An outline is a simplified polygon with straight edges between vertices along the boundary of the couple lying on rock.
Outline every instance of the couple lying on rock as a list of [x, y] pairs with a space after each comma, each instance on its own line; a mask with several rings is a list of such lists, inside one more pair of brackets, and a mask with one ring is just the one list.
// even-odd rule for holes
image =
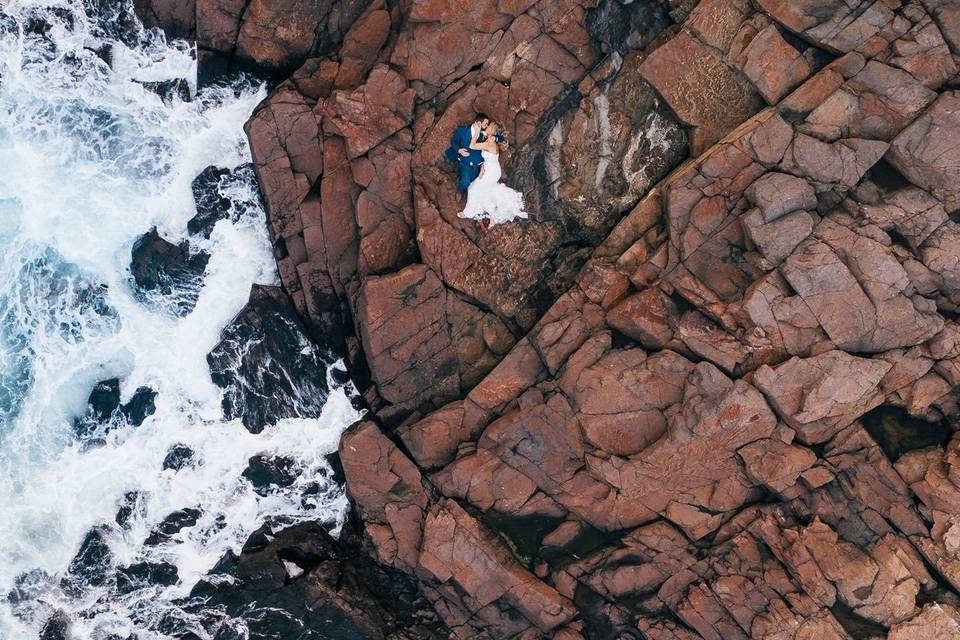
[[500, 125], [491, 121], [486, 114], [478, 113], [472, 124], [457, 127], [445, 156], [458, 164], [458, 191], [467, 191], [467, 200], [464, 210], [458, 215], [463, 218], [488, 221], [490, 226], [519, 218], [525, 218], [529, 215], [523, 209], [523, 198], [521, 193], [501, 183], [502, 170], [499, 160], [500, 145], [506, 141]]

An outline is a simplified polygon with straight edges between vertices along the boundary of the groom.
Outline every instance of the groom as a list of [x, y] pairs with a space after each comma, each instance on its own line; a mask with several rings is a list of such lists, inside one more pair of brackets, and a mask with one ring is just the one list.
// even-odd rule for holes
[[470, 148], [471, 141], [475, 138], [482, 142], [486, 137], [485, 133], [491, 122], [489, 117], [483, 113], [477, 113], [472, 124], [457, 127], [451, 139], [451, 144], [445, 153], [448, 159], [457, 163], [458, 171], [458, 191], [463, 192], [467, 190], [471, 182], [479, 176], [483, 159], [481, 151]]

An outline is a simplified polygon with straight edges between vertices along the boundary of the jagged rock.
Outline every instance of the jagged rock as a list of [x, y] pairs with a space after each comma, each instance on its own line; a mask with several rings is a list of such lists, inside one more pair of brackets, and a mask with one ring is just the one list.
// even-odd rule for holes
[[[272, 2], [203, 1], [195, 13], [202, 57], [292, 67], [311, 57], [258, 108], [247, 127], [283, 286], [312, 335], [345, 348], [373, 415], [344, 434], [340, 450], [346, 484], [374, 558], [426, 598], [449, 627], [436, 634], [456, 638], [609, 638], [797, 640], [952, 634], [960, 567], [960, 489], [955, 479], [960, 350], [952, 317], [960, 310], [960, 237], [951, 153], [958, 34], [950, 1], [714, 0], [640, 3], [527, 0], [345, 4], [325, 18], [302, 10], [282, 37], [269, 36], [284, 8]], [[220, 572], [247, 572], [234, 589], [219, 581], [201, 584], [195, 595], [216, 594], [231, 612], [256, 599], [251, 633], [298, 634], [320, 617], [303, 606], [305, 592], [350, 633], [403, 638], [361, 612], [352, 579], [390, 581], [381, 574], [326, 572], [363, 555], [333, 558], [322, 533], [294, 532], [277, 546], [265, 530], [250, 538], [241, 557], [225, 557]], [[441, 158], [452, 130], [484, 110], [507, 127], [506, 181], [524, 191], [531, 219], [486, 230], [461, 219], [449, 165]], [[319, 575], [336, 577], [350, 594], [332, 595]], [[693, 158], [660, 182], [683, 158], [688, 135]], [[224, 624], [215, 633], [229, 638], [238, 628]]]
[[176, 566], [166, 562], [157, 563], [139, 562], [125, 567], [120, 567], [117, 571], [117, 589], [119, 593], [128, 593], [151, 585], [164, 586], [170, 586], [176, 584], [179, 580], [178, 570]]
[[150, 534], [145, 541], [144, 544], [148, 546], [153, 546], [161, 544], [167, 541], [171, 536], [175, 535], [185, 528], [194, 526], [200, 518], [201, 512], [199, 509], [191, 508], [185, 508], [173, 512], [167, 515], [161, 522]]
[[292, 4], [275, 0], [136, 0], [134, 7], [146, 26], [162, 28], [169, 38], [194, 38], [200, 46], [200, 76], [210, 74], [211, 69], [237, 67], [253, 69], [259, 73], [272, 76], [291, 72], [312, 54], [329, 52], [340, 44], [344, 34], [371, 0], [349, 0], [342, 2], [327, 0], [299, 0]]
[[895, 138], [891, 144], [889, 160], [900, 172], [916, 185], [928, 191], [943, 201], [948, 211], [955, 209], [960, 203], [960, 173], [957, 169], [960, 163], [956, 133], [960, 124], [960, 92], [954, 91], [941, 94], [929, 109]]
[[71, 562], [68, 571], [70, 577], [82, 586], [99, 586], [104, 584], [109, 576], [112, 565], [113, 555], [106, 538], [106, 532], [102, 529], [94, 528], [89, 531], [81, 543], [77, 553]]
[[208, 239], [217, 221], [225, 219], [236, 221], [251, 208], [256, 206], [260, 203], [240, 200], [234, 192], [231, 199], [223, 195], [224, 190], [236, 190], [250, 184], [255, 180], [252, 165], [246, 164], [232, 170], [214, 166], [207, 167], [194, 179], [191, 185], [197, 212], [187, 223], [188, 232], [193, 235], [200, 235]]
[[[375, 564], [349, 523], [338, 539], [333, 538], [321, 524], [308, 522], [278, 531], [268, 528], [253, 534], [239, 556], [228, 553], [216, 566], [210, 580], [198, 583], [191, 595], [203, 598], [205, 605], [220, 607], [228, 616], [240, 619], [252, 637], [286, 637], [286, 633], [333, 634], [339, 637], [439, 640], [448, 636], [436, 613], [418, 592], [412, 579], [399, 572]], [[228, 623], [213, 618], [214, 628], [219, 628], [217, 637], [231, 638], [233, 630]], [[262, 542], [250, 543], [261, 534], [270, 534]]]
[[955, 607], [947, 604], [933, 603], [926, 606], [920, 614], [910, 620], [893, 626], [887, 636], [888, 640], [927, 640], [960, 638], [960, 614]]
[[191, 253], [187, 240], [175, 245], [160, 237], [155, 227], [154, 228], [134, 242], [130, 268], [138, 297], [142, 300], [154, 300], [156, 295], [177, 314], [183, 316], [191, 312], [196, 303], [209, 256], [206, 252]]
[[257, 455], [250, 458], [248, 465], [241, 475], [253, 485], [254, 491], [261, 495], [265, 496], [279, 488], [290, 486], [297, 480], [298, 470], [295, 460], [282, 456]]
[[226, 419], [239, 418], [251, 432], [258, 433], [266, 426], [286, 417], [318, 417], [327, 397], [326, 372], [328, 364], [326, 357], [308, 336], [290, 301], [279, 288], [254, 284], [247, 304], [221, 333], [220, 341], [207, 356], [213, 382], [224, 389], [222, 405]]
[[121, 400], [119, 379], [113, 378], [96, 383], [90, 394], [85, 415], [74, 420], [74, 431], [78, 437], [85, 439], [101, 438], [119, 425], [124, 424], [135, 427], [140, 426], [146, 418], [155, 412], [155, 399], [158, 393], [148, 387], [138, 387], [128, 402], [121, 404]]
[[182, 443], [176, 443], [169, 448], [162, 464], [163, 470], [172, 470], [177, 471], [189, 466], [192, 466], [195, 462], [195, 453], [189, 446]]
[[169, 105], [173, 103], [175, 98], [183, 102], [189, 102], [192, 98], [188, 81], [184, 78], [177, 78], [168, 80], [144, 82], [139, 83], [147, 90], [157, 94], [165, 104]]

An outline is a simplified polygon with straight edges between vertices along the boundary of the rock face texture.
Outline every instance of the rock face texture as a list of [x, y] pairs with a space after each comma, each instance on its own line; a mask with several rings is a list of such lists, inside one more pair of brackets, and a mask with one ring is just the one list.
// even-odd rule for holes
[[[336, 53], [308, 58], [258, 109], [247, 125], [284, 287], [312, 332], [344, 345], [372, 413], [343, 436], [340, 451], [347, 487], [376, 561], [412, 579], [453, 638], [718, 640], [907, 639], [960, 638], [960, 411], [956, 389], [960, 376], [960, 228], [957, 221], [960, 135], [960, 11], [951, 0], [713, 0], [665, 2], [425, 1], [368, 4], [347, 30]], [[476, 109], [488, 112], [510, 130], [506, 182], [523, 190], [532, 219], [488, 229], [459, 219], [453, 172], [441, 155], [455, 124], [468, 122]]]

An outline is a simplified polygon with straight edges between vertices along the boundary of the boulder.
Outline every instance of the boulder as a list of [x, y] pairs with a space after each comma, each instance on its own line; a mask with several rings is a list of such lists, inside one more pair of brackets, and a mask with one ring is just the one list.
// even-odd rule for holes
[[327, 398], [326, 370], [332, 360], [312, 341], [285, 293], [278, 287], [253, 285], [247, 304], [221, 333], [220, 340], [207, 356], [212, 380], [224, 390], [222, 405], [226, 419], [239, 419], [252, 433], [258, 433], [265, 427], [285, 417], [318, 417]]
[[796, 430], [798, 438], [804, 443], [813, 444], [826, 441], [841, 429], [881, 403], [883, 397], [879, 388], [880, 381], [892, 365], [881, 360], [858, 358], [837, 349], [809, 358], [794, 358], [776, 367], [762, 366], [755, 372], [754, 382], [767, 398], [780, 417]]
[[251, 457], [246, 468], [241, 475], [251, 483], [255, 492], [262, 496], [266, 496], [280, 488], [287, 487], [293, 484], [297, 479], [299, 470], [295, 460], [284, 456], [271, 456], [262, 454]]
[[157, 303], [177, 315], [183, 316], [191, 312], [198, 298], [203, 276], [210, 255], [202, 251], [192, 253], [187, 240], [175, 245], [162, 238], [155, 228], [139, 238], [133, 245], [130, 268], [137, 297], [145, 302]]
[[169, 470], [178, 471], [186, 467], [192, 466], [196, 462], [195, 453], [188, 445], [181, 443], [177, 443], [169, 447], [163, 461], [162, 466], [163, 470]]
[[[699, 155], [742, 122], [761, 109], [764, 103], [763, 99], [750, 82], [719, 59], [713, 50], [685, 32], [681, 32], [651, 53], [642, 64], [640, 70], [644, 78], [655, 87], [682, 121], [694, 129], [690, 144], [692, 155]], [[683, 60], [688, 73], [677, 73], [677, 62]]]
[[176, 566], [166, 562], [155, 563], [149, 562], [139, 562], [127, 566], [118, 568], [116, 576], [116, 585], [118, 593], [125, 594], [150, 586], [171, 586], [176, 584], [179, 580], [178, 570]]
[[960, 119], [960, 91], [942, 93], [933, 103], [931, 107], [898, 135], [891, 144], [887, 160], [914, 184], [928, 191], [941, 200], [949, 212], [960, 206], [960, 170], [960, 154], [956, 140]]
[[817, 209], [816, 191], [806, 180], [790, 175], [778, 172], [771, 172], [764, 175], [749, 186], [745, 193], [747, 197], [760, 211], [766, 224], [794, 211]]
[[164, 543], [184, 529], [196, 525], [201, 515], [201, 510], [194, 508], [185, 508], [173, 512], [169, 514], [154, 528], [146, 539], [143, 545], [150, 546], [156, 546]]
[[96, 383], [88, 399], [85, 415], [74, 419], [74, 432], [80, 438], [91, 442], [101, 439], [108, 433], [121, 425], [140, 426], [147, 417], [155, 413], [155, 399], [158, 393], [148, 387], [143, 386], [136, 389], [128, 402], [121, 404], [120, 381], [116, 377]]
[[67, 571], [71, 581], [81, 588], [88, 586], [101, 586], [106, 582], [112, 571], [113, 555], [107, 539], [107, 530], [103, 528], [94, 528], [89, 531], [81, 542], [78, 552], [70, 563]]

